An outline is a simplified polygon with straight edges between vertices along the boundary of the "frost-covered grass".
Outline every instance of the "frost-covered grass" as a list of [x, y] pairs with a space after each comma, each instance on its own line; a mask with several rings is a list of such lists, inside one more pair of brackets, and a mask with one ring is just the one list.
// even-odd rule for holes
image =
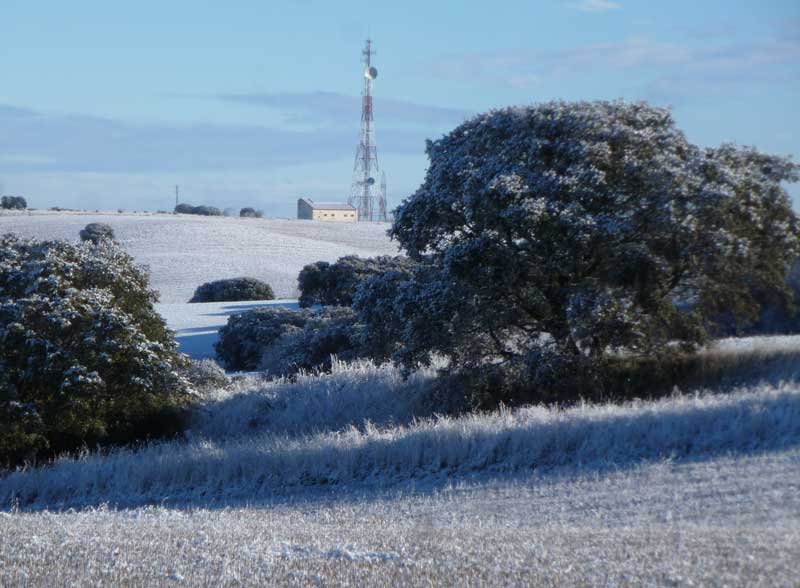
[[40, 239], [60, 239], [77, 240], [79, 231], [91, 222], [102, 222], [112, 226], [117, 239], [138, 262], [149, 266], [152, 276], [152, 286], [160, 292], [162, 303], [188, 302], [197, 286], [218, 279], [248, 276], [267, 282], [273, 289], [277, 298], [296, 298], [297, 276], [304, 265], [320, 260], [333, 261], [342, 256], [352, 254], [368, 257], [379, 255], [397, 255], [397, 246], [385, 236], [388, 225], [380, 223], [332, 223], [308, 221], [219, 217], [201, 217], [193, 215], [82, 213], [36, 211], [30, 213], [0, 214], [0, 234], [11, 232]]
[[0, 586], [133, 586], [400, 585], [639, 586], [644, 585], [795, 586], [800, 565], [800, 384], [753, 383], [728, 393], [689, 393], [659, 400], [562, 408], [533, 407], [438, 418], [432, 415], [426, 386], [433, 372], [421, 372], [405, 383], [394, 368], [362, 363], [348, 366], [336, 364], [331, 375], [302, 375], [294, 381], [260, 381], [255, 374], [240, 378], [230, 389], [208, 392], [186, 441], [84, 456], [0, 477]]
[[348, 364], [334, 361], [331, 373], [326, 375], [299, 374], [294, 380], [283, 379], [264, 381], [253, 375], [240, 379], [231, 389], [212, 391], [207, 394], [191, 428], [187, 435], [191, 437], [217, 440], [261, 434], [300, 436], [329, 431], [341, 431], [353, 427], [363, 430], [369, 427], [387, 428], [396, 425], [407, 425], [417, 418], [433, 416], [435, 410], [430, 401], [428, 387], [435, 375], [435, 367], [418, 371], [404, 381], [398, 370], [388, 365], [377, 366], [367, 360]]
[[563, 472], [556, 475], [537, 473], [511, 479], [454, 484], [437, 490], [420, 483], [384, 493], [339, 488], [288, 496], [257, 505], [226, 508], [177, 510], [158, 506], [119, 511], [103, 508], [78, 512], [0, 514], [0, 587], [126, 586], [226, 588], [244, 586], [664, 586], [796, 587], [800, 542], [800, 451], [793, 451], [685, 462], [659, 462], [598, 475]]
[[[217, 504], [240, 500], [253, 501], [311, 486], [385, 486], [414, 480], [435, 482], [475, 476], [494, 476], [567, 468], [599, 470], [632, 467], [646, 461], [704, 459], [727, 454], [786, 450], [800, 444], [800, 384], [764, 384], [724, 394], [681, 395], [650, 402], [632, 402], [620, 405], [582, 405], [564, 409], [536, 406], [454, 417], [409, 418], [420, 395], [393, 384], [393, 369], [358, 376], [375, 382], [359, 390], [347, 385], [348, 370], [292, 385], [273, 385], [216, 399], [188, 442], [161, 443], [142, 448], [59, 460], [49, 467], [11, 473], [0, 481], [0, 505], [18, 504], [27, 508], [78, 507], [106, 503], [125, 506], [148, 504]], [[389, 425], [393, 407], [398, 409], [397, 423]], [[225, 423], [230, 423], [229, 436], [223, 436]], [[409, 390], [421, 390], [418, 381]]]

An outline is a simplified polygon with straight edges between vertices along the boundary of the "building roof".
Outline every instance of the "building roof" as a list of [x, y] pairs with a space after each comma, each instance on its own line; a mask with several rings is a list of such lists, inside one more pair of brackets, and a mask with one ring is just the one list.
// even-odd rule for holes
[[355, 209], [352, 205], [340, 203], [314, 203], [311, 199], [302, 199], [315, 210], [338, 210], [355, 211]]

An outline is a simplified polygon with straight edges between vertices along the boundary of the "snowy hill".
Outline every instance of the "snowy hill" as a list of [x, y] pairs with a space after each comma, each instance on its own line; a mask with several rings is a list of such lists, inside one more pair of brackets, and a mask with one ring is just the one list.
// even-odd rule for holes
[[231, 217], [203, 217], [194, 215], [90, 213], [36, 211], [22, 214], [0, 213], [0, 234], [11, 232], [40, 239], [60, 239], [77, 240], [79, 231], [89, 222], [102, 222], [111, 225], [119, 242], [141, 263], [150, 267], [152, 286], [161, 293], [161, 303], [182, 303], [188, 301], [197, 286], [208, 281], [233, 277], [250, 276], [269, 283], [278, 298], [296, 298], [296, 278], [302, 266], [319, 260], [334, 261], [342, 256], [351, 254], [367, 257], [398, 254], [397, 246], [386, 237], [387, 223], [330, 223], [310, 221], [259, 219]]

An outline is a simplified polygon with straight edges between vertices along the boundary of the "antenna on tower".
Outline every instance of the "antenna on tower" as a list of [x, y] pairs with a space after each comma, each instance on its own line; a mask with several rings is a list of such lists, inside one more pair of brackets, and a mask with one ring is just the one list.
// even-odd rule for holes
[[179, 203], [179, 185], [176, 184], [175, 187], [175, 206], [177, 207]]
[[385, 182], [382, 181], [380, 189], [376, 184], [375, 178], [380, 170], [378, 161], [373, 118], [372, 85], [378, 74], [377, 70], [372, 64], [372, 57], [375, 53], [372, 47], [372, 40], [368, 38], [362, 53], [365, 66], [363, 78], [361, 126], [359, 144], [356, 152], [351, 190], [347, 202], [358, 210], [358, 221], [387, 221], [385, 194]]

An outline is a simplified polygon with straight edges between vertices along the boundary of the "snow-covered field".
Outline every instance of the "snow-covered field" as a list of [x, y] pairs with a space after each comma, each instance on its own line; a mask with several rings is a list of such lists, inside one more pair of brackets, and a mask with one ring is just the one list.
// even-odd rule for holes
[[186, 587], [293, 586], [658, 586], [797, 587], [800, 548], [800, 451], [786, 451], [674, 462], [668, 460], [599, 473], [558, 472], [507, 479], [459, 482], [439, 488], [409, 485], [390, 491], [367, 492], [351, 487], [284, 495], [258, 504], [216, 508], [179, 509], [157, 506], [128, 510], [99, 509], [58, 513], [0, 514], [0, 587], [114, 586]]
[[[333, 374], [267, 382], [252, 375], [238, 379], [230, 389], [206, 392], [185, 440], [61, 459], [48, 466], [15, 472], [0, 478], [0, 586], [401, 586], [405, 585], [464, 586], [796, 586], [800, 571], [800, 383], [800, 337], [725, 340], [709, 352], [765, 362], [772, 374], [763, 381], [742, 382], [734, 391], [687, 391], [656, 401], [563, 408], [532, 407], [447, 417], [436, 416], [427, 385], [435, 371], [419, 372], [405, 382], [394, 368], [366, 363], [335, 366]], [[185, 304], [197, 284], [217, 278], [250, 275], [270, 281], [279, 296], [292, 297], [297, 273], [304, 263], [351, 254], [371, 255], [395, 252], [381, 225], [341, 225], [295, 221], [132, 215], [0, 215], [0, 229], [43, 238], [73, 238], [88, 221], [110, 222], [125, 247], [152, 269], [154, 286], [163, 294], [159, 310], [177, 333], [182, 349], [197, 357], [210, 356], [216, 333], [229, 314], [264, 304], [294, 304], [290, 301]]]
[[11, 232], [41, 239], [62, 239], [77, 240], [79, 231], [89, 222], [105, 222], [113, 227], [117, 239], [139, 262], [150, 267], [152, 286], [161, 293], [161, 303], [182, 303], [190, 299], [196, 287], [205, 282], [224, 278], [250, 276], [270, 283], [278, 298], [296, 298], [297, 275], [304, 265], [320, 260], [333, 261], [342, 256], [352, 254], [366, 257], [398, 254], [397, 246], [385, 236], [389, 225], [382, 223], [343, 223], [222, 217], [201, 217], [192, 215], [89, 213], [61, 213], [40, 211], [23, 214], [0, 213], [0, 234]]

